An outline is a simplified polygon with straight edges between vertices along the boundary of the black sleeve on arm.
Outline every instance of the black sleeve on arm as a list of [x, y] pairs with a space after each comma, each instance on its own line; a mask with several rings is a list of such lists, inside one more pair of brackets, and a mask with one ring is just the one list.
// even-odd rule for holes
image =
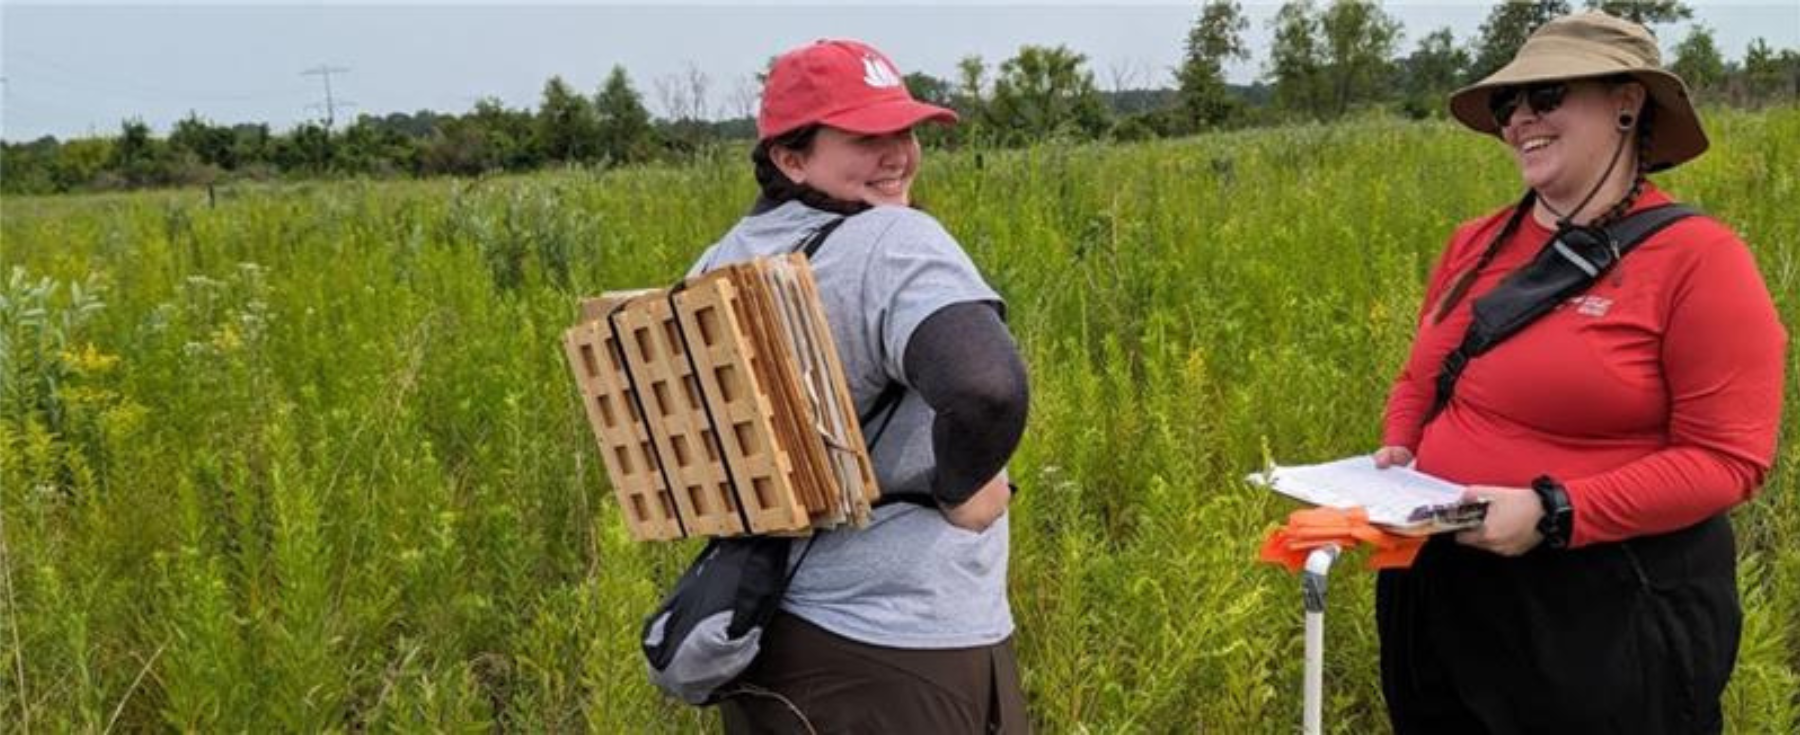
[[998, 303], [968, 302], [943, 307], [926, 318], [909, 337], [902, 363], [909, 383], [936, 413], [931, 433], [936, 465], [931, 492], [938, 502], [951, 506], [962, 504], [1002, 469], [1021, 440], [1026, 422], [1028, 402], [1027, 375], [1013, 339], [997, 311]]

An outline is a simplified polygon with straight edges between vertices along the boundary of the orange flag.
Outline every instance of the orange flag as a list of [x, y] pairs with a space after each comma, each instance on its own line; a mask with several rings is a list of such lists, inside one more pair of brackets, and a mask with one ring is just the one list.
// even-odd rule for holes
[[1315, 549], [1334, 544], [1348, 552], [1359, 545], [1367, 545], [1373, 549], [1367, 562], [1370, 569], [1406, 568], [1411, 566], [1426, 538], [1389, 533], [1369, 523], [1366, 511], [1360, 508], [1340, 509], [1318, 507], [1298, 510], [1290, 514], [1286, 525], [1273, 530], [1264, 542], [1259, 555], [1260, 561], [1284, 565], [1291, 572], [1297, 572], [1302, 568], [1309, 553]]

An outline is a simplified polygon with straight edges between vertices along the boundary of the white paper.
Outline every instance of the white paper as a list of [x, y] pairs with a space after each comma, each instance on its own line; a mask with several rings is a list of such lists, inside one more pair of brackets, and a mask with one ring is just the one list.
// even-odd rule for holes
[[1268, 487], [1284, 495], [1316, 505], [1335, 508], [1361, 507], [1366, 509], [1371, 523], [1401, 527], [1416, 524], [1408, 518], [1418, 508], [1455, 503], [1461, 499], [1463, 486], [1406, 467], [1394, 466], [1384, 469], [1376, 469], [1372, 455], [1360, 455], [1320, 464], [1286, 467], [1278, 466], [1268, 473], [1254, 473], [1249, 478], [1251, 482]]

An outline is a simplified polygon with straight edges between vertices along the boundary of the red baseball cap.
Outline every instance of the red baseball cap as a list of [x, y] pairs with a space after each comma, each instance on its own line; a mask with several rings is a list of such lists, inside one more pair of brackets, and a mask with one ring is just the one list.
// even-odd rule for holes
[[822, 40], [788, 51], [775, 60], [765, 83], [757, 125], [759, 138], [765, 140], [816, 122], [860, 134], [878, 134], [902, 130], [927, 120], [952, 124], [959, 119], [954, 111], [918, 101], [911, 96], [894, 64], [880, 51], [854, 40]]

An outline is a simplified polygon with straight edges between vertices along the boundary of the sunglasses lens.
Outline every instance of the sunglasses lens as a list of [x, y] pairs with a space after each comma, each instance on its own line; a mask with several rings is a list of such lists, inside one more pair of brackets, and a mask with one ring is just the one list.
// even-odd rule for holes
[[1526, 92], [1526, 98], [1532, 109], [1539, 115], [1547, 114], [1555, 110], [1561, 105], [1568, 88], [1566, 84], [1558, 82], [1551, 84], [1532, 87]]
[[1502, 128], [1507, 127], [1519, 104], [1520, 98], [1520, 93], [1517, 87], [1506, 87], [1494, 91], [1489, 98], [1490, 111], [1496, 124]]
[[1489, 99], [1490, 110], [1497, 125], [1502, 128], [1507, 128], [1513, 115], [1522, 104], [1528, 105], [1536, 115], [1545, 115], [1559, 108], [1568, 90], [1568, 85], [1563, 81], [1522, 87], [1507, 87], [1501, 88], [1492, 93]]

